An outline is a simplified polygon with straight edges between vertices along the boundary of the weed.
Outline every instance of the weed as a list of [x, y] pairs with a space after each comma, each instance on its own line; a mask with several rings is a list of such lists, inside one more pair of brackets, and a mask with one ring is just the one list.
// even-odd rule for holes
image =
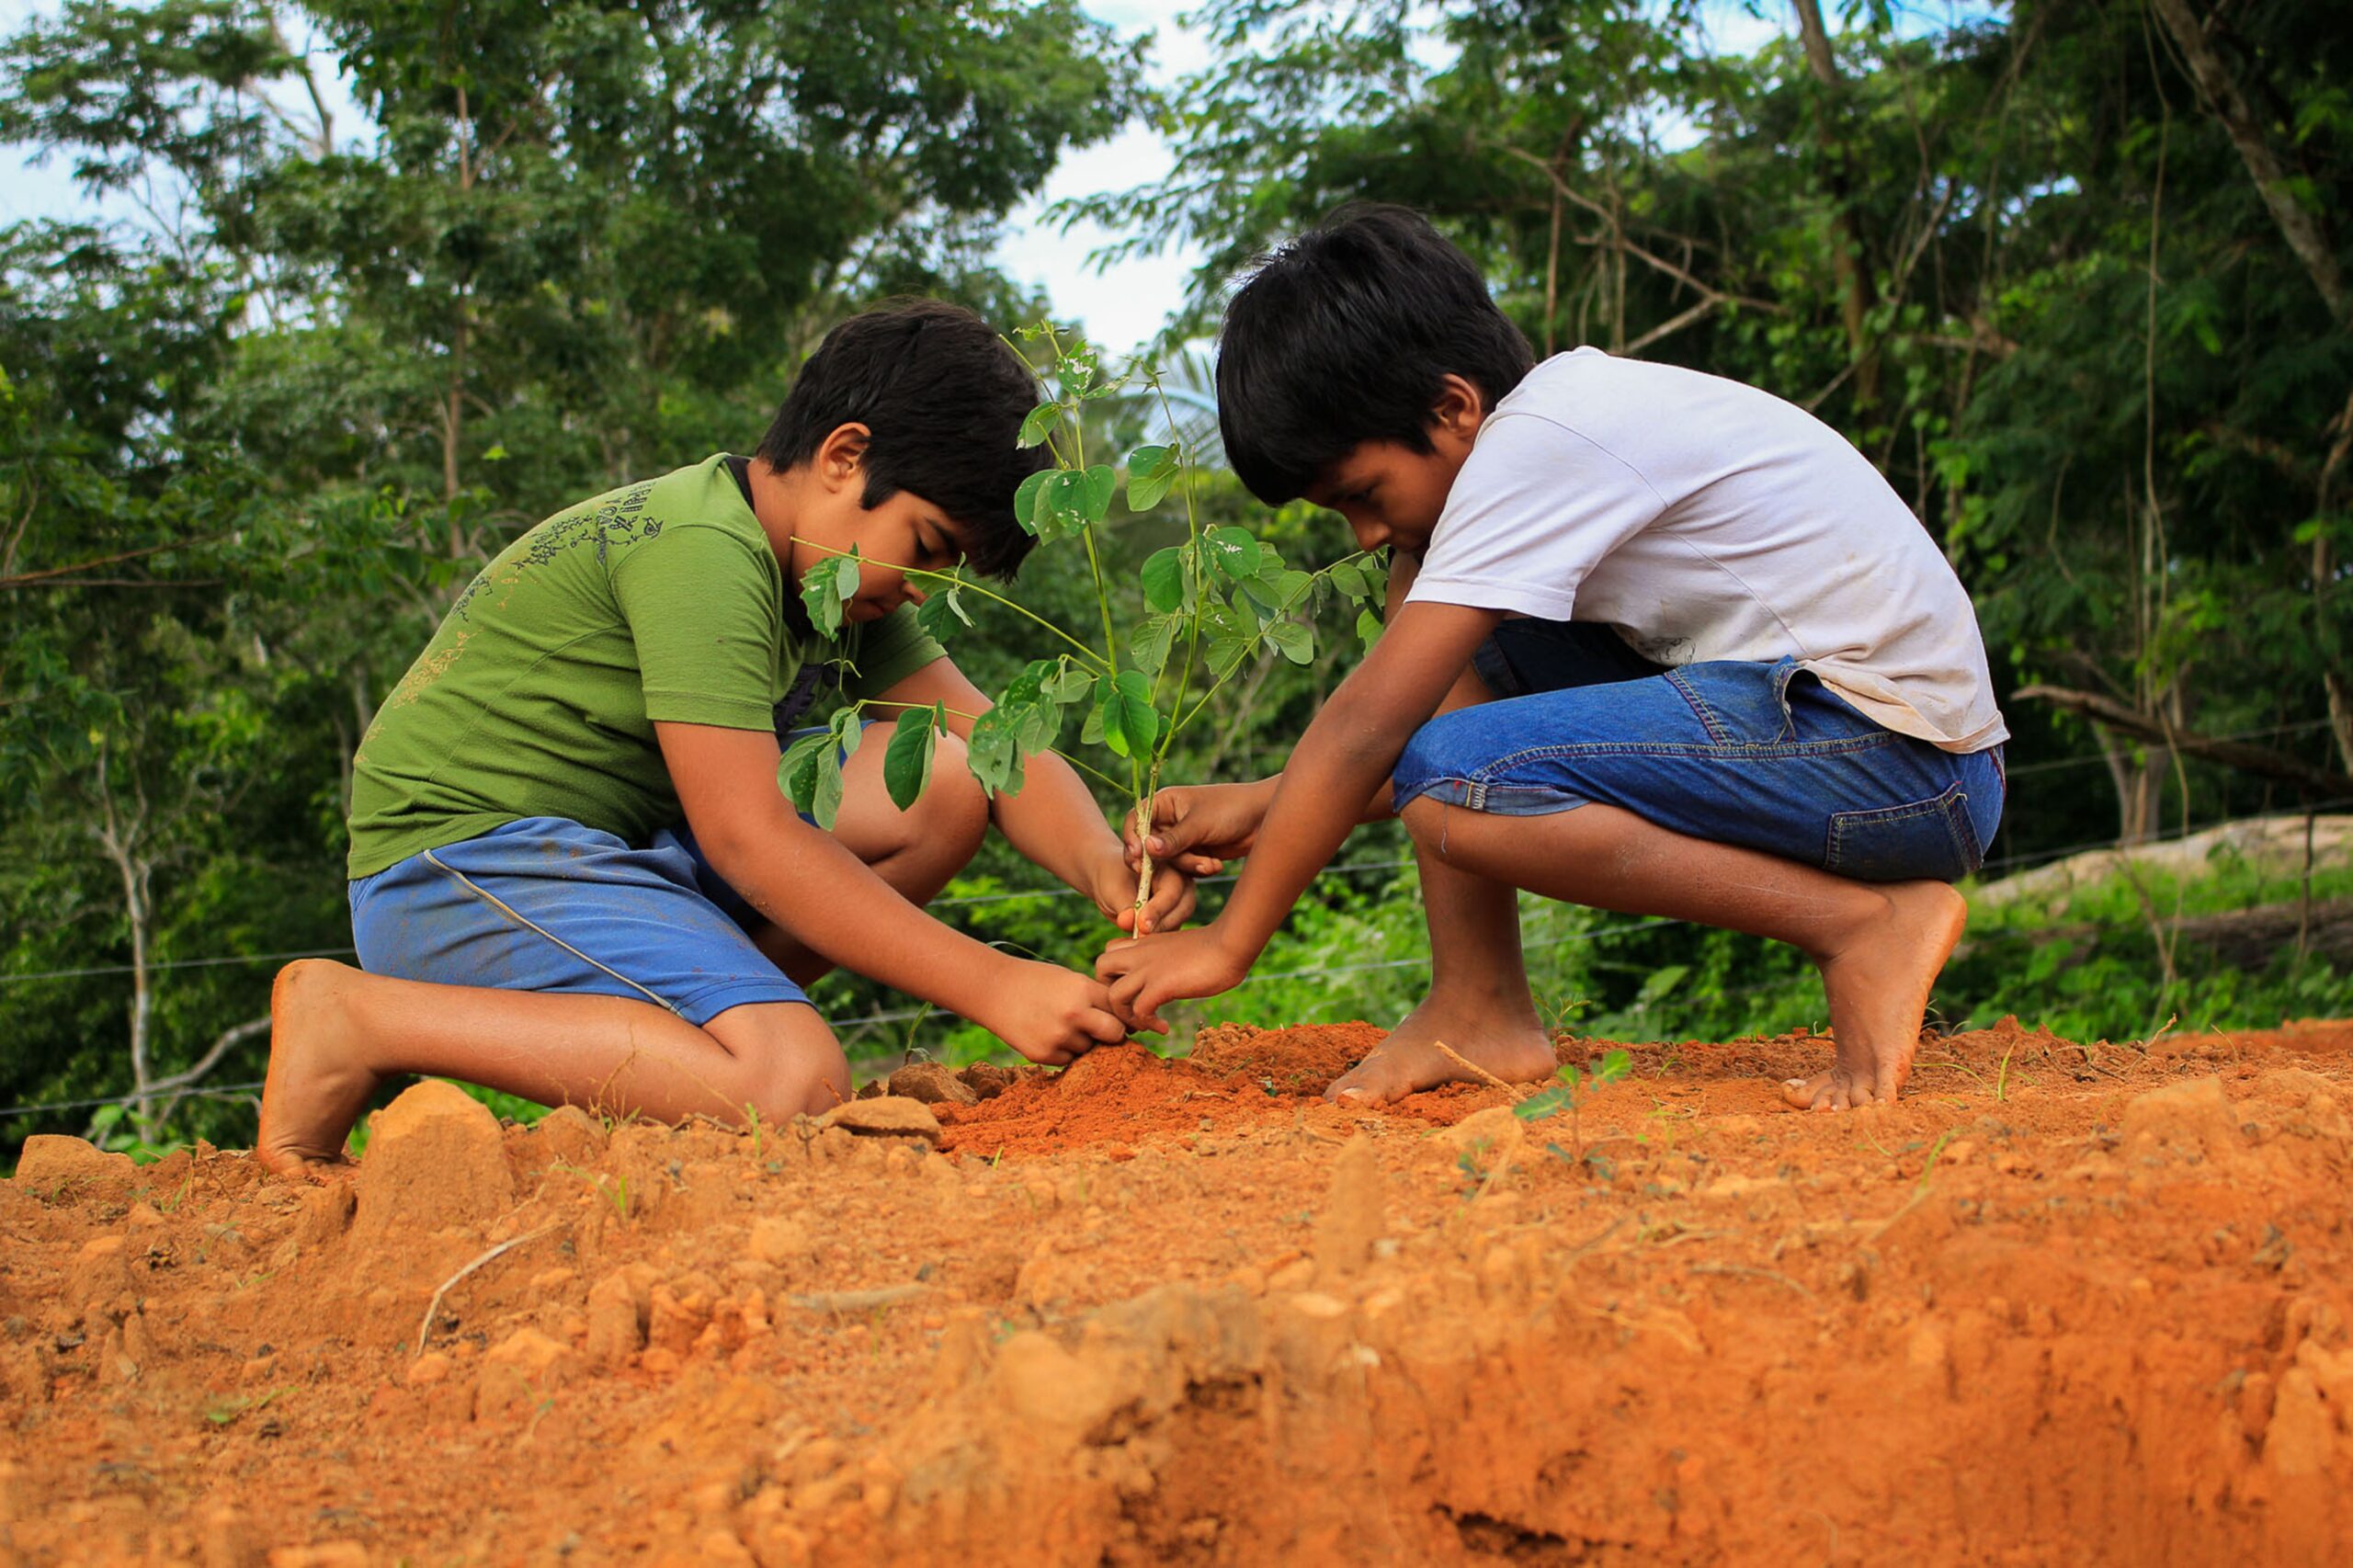
[[1583, 1162], [1580, 1118], [1582, 1105], [1602, 1085], [1625, 1078], [1631, 1067], [1631, 1053], [1621, 1049], [1608, 1051], [1599, 1062], [1583, 1070], [1574, 1064], [1563, 1064], [1556, 1073], [1557, 1085], [1518, 1103], [1513, 1108], [1516, 1115], [1528, 1121], [1542, 1119], [1564, 1110], [1570, 1115], [1574, 1164]]
[[1998, 1065], [1995, 1089], [1995, 1097], [1998, 1103], [2006, 1103], [2007, 1073], [2012, 1054], [2016, 1048], [2014, 1042], [2005, 1050]]
[[1479, 1139], [1472, 1142], [1461, 1152], [1455, 1164], [1466, 1179], [1461, 1195], [1467, 1199], [1474, 1198], [1493, 1177], [1493, 1172], [1482, 1163], [1492, 1145], [1492, 1140]]
[[1938, 1137], [1928, 1151], [1922, 1172], [1917, 1183], [1916, 1190], [1923, 1193], [1927, 1190], [1937, 1161], [1947, 1143], [1953, 1136], [1952, 1130], [1948, 1129]]
[[245, 1414], [265, 1408], [281, 1396], [294, 1391], [292, 1385], [284, 1385], [257, 1395], [233, 1396], [209, 1403], [203, 1410], [204, 1418], [212, 1425], [224, 1427], [234, 1423]]
[[747, 1101], [745, 1108], [747, 1127], [752, 1142], [752, 1156], [756, 1164], [761, 1159], [762, 1148], [762, 1121], [756, 1104]]

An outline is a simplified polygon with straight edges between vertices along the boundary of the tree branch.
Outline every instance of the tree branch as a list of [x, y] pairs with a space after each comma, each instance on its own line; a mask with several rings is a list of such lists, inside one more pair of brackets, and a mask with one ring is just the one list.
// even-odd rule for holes
[[2126, 734], [2246, 772], [2287, 783], [2308, 796], [2353, 798], [2353, 776], [2315, 767], [2279, 752], [2180, 730], [2163, 719], [2101, 694], [2044, 685], [2022, 687], [2015, 694], [2018, 699], [2045, 701]]

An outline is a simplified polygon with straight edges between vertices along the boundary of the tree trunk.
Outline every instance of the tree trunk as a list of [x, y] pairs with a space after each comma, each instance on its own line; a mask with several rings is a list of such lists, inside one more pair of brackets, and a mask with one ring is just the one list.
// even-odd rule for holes
[[[2275, 222], [2336, 321], [2347, 321], [2348, 301], [2345, 281], [2332, 247], [2317, 219], [2298, 202], [2288, 172], [2265, 135], [2262, 125], [2189, 0], [2150, 0], [2154, 11], [2179, 50], [2207, 107], [2224, 128], [2256, 186]], [[1798, 0], [1802, 10], [1813, 0]]]
[[1842, 316], [1855, 369], [1856, 399], [1859, 408], [1869, 409], [1879, 402], [1877, 355], [1869, 343], [1869, 318], [1876, 304], [1875, 289], [1862, 239], [1862, 228], [1853, 202], [1854, 182], [1844, 141], [1836, 125], [1840, 78], [1818, 0], [1793, 0], [1804, 51], [1813, 75], [1823, 89], [1818, 131], [1834, 206], [1831, 260], [1840, 296]]
[[149, 956], [152, 919], [152, 865], [142, 853], [145, 812], [143, 801], [128, 812], [119, 807], [109, 775], [110, 747], [102, 740], [97, 755], [97, 789], [102, 819], [95, 835], [121, 880], [131, 947], [132, 997], [129, 1023], [134, 1115], [144, 1119], [153, 1109], [149, 1100], [153, 992]]

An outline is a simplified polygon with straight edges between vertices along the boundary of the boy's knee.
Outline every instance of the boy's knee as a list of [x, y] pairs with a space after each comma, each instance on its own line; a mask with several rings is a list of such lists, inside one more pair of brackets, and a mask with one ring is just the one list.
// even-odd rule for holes
[[1450, 776], [1443, 744], [1446, 717], [1442, 715], [1421, 725], [1409, 739], [1400, 755], [1392, 773], [1392, 798], [1408, 801], [1399, 812], [1410, 833], [1417, 817], [1427, 819], [1432, 815], [1428, 810], [1415, 811], [1435, 805], [1425, 790]]
[[850, 1075], [846, 1055], [834, 1044], [824, 1059], [812, 1060], [805, 1056], [773, 1065], [764, 1075], [754, 1100], [765, 1119], [786, 1122], [798, 1114], [820, 1115], [850, 1098]]
[[745, 1063], [751, 1070], [748, 1100], [764, 1120], [785, 1121], [799, 1114], [820, 1114], [849, 1098], [850, 1074], [846, 1054], [828, 1028], [811, 1007], [779, 1008], [780, 1022], [761, 1040]]

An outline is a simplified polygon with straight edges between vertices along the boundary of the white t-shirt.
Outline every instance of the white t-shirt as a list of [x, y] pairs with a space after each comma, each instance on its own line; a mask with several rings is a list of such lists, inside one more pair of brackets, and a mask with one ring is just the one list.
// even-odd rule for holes
[[1972, 602], [1948, 562], [1883, 476], [1836, 432], [1790, 403], [1734, 381], [1582, 347], [1541, 363], [1486, 418], [1450, 493], [1407, 599], [1506, 610], [1547, 619], [1612, 623], [1635, 649], [1660, 664], [1793, 659], [1877, 723], [1957, 753], [1977, 752], [2006, 740]]

